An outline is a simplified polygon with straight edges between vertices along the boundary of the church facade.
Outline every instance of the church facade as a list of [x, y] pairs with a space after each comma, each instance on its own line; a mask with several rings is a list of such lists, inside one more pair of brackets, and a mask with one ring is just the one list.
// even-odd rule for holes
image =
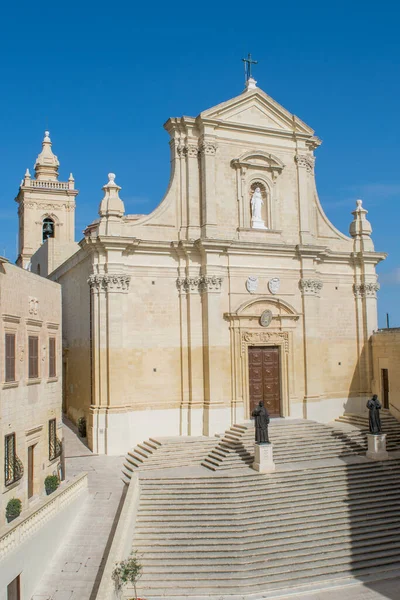
[[[64, 390], [66, 411], [73, 420], [86, 416], [90, 447], [97, 453], [120, 454], [152, 435], [211, 435], [249, 418], [255, 405], [262, 399], [272, 416], [309, 418], [327, 422], [348, 410], [363, 411], [372, 384], [370, 336], [377, 327], [377, 280], [375, 267], [386, 255], [374, 251], [370, 226], [360, 200], [354, 209], [349, 238], [337, 230], [326, 218], [318, 198], [314, 174], [314, 150], [321, 144], [311, 128], [272, 99], [250, 78], [243, 94], [201, 113], [198, 117], [170, 118], [164, 126], [170, 135], [171, 177], [167, 193], [157, 208], [149, 215], [127, 215], [114, 174], [110, 174], [99, 208], [99, 217], [86, 228], [83, 239], [57, 268], [47, 267], [51, 278], [63, 286]], [[32, 264], [50, 243], [57, 247], [57, 234], [33, 254]]]

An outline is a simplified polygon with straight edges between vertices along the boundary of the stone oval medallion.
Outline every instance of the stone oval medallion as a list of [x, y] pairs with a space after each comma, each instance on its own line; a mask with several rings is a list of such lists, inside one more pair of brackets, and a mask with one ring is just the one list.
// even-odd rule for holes
[[258, 287], [258, 282], [259, 284], [258, 278], [250, 275], [246, 281], [246, 288], [249, 293], [255, 293]]
[[260, 321], [260, 325], [263, 327], [268, 327], [270, 324], [272, 320], [273, 316], [271, 310], [266, 310], [261, 314]]

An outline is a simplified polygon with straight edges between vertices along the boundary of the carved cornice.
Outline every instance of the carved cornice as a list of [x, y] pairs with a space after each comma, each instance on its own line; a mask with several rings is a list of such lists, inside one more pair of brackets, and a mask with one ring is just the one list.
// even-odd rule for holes
[[363, 297], [372, 298], [377, 298], [377, 292], [379, 291], [380, 287], [379, 283], [363, 283], [361, 284], [354, 284], [353, 288], [354, 294], [356, 298], [365, 298]]
[[129, 286], [131, 277], [129, 275], [121, 274], [109, 274], [99, 275], [95, 274], [90, 276], [89, 275], [88, 283], [92, 291], [95, 292], [103, 291], [110, 292], [126, 292], [129, 290]]
[[300, 279], [299, 286], [304, 296], [305, 295], [310, 295], [319, 296], [321, 289], [322, 291], [323, 283], [320, 279]]
[[285, 352], [289, 352], [289, 337], [288, 332], [275, 332], [258, 331], [254, 332], [244, 332], [242, 335], [242, 342], [241, 346], [242, 354], [246, 351], [246, 345], [252, 345], [264, 344], [273, 345], [280, 344], [284, 346]]
[[183, 291], [187, 293], [194, 292], [198, 292], [202, 293], [207, 292], [220, 292], [221, 290], [223, 278], [218, 276], [213, 275], [211, 276], [189, 277], [185, 278], [178, 278], [176, 283], [179, 291]]
[[315, 157], [311, 155], [307, 155], [301, 154], [302, 155], [297, 155], [296, 154], [295, 159], [299, 168], [304, 168], [309, 172], [313, 172], [314, 168], [315, 161]]
[[37, 209], [44, 210], [59, 210], [61, 209], [67, 211], [73, 211], [77, 204], [73, 201], [69, 202], [51, 203], [39, 201], [25, 201], [20, 202], [20, 207]]

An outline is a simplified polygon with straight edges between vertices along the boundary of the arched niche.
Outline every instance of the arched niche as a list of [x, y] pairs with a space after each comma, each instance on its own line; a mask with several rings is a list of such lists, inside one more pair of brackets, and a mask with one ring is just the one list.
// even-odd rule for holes
[[262, 215], [266, 228], [270, 230], [277, 230], [277, 217], [274, 213], [274, 203], [276, 191], [276, 182], [285, 165], [279, 158], [272, 154], [260, 151], [251, 151], [245, 153], [238, 158], [232, 161], [231, 165], [236, 171], [236, 176], [237, 198], [239, 206], [239, 228], [247, 229], [251, 229], [251, 197], [256, 187], [260, 187], [264, 203], [262, 210]]

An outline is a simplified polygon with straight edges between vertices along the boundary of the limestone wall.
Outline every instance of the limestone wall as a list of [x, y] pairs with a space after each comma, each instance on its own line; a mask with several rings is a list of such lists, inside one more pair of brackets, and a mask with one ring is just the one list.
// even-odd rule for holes
[[58, 280], [62, 287], [62, 315], [64, 336], [63, 337], [63, 366], [65, 378], [63, 392], [64, 396], [63, 403], [68, 417], [76, 424], [80, 416], [88, 418], [91, 399], [90, 342], [90, 291], [88, 283], [88, 278], [91, 271], [91, 263], [90, 258], [82, 253], [78, 253], [72, 257], [67, 277], [61, 269]]

